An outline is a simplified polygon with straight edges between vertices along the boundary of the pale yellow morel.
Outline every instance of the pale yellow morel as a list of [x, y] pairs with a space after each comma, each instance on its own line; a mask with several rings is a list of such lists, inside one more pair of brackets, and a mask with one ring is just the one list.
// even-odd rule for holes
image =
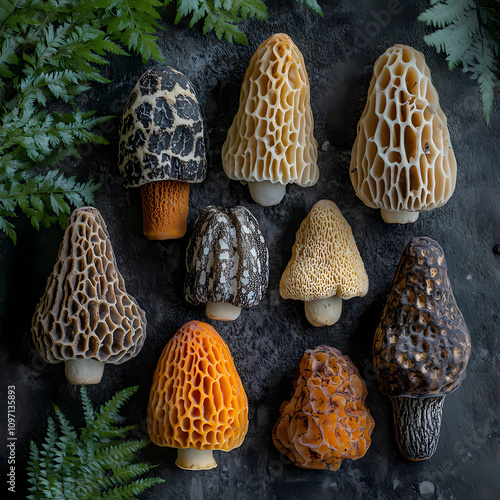
[[239, 108], [230, 128], [222, 150], [222, 161], [224, 170], [230, 179], [248, 182], [251, 196], [258, 203], [264, 206], [277, 205], [284, 197], [287, 183], [295, 183], [303, 187], [313, 186], [317, 182], [319, 175], [317, 163], [317, 142], [313, 135], [314, 123], [310, 102], [310, 86], [303, 57], [297, 47], [288, 35], [280, 33], [272, 36], [261, 44], [252, 58], [246, 72], [241, 89]]
[[285, 299], [304, 300], [306, 317], [313, 326], [326, 326], [334, 324], [340, 317], [342, 309], [342, 301], [358, 296], [365, 296], [369, 287], [369, 280], [350, 226], [335, 203], [329, 200], [320, 200], [313, 207], [299, 228], [292, 250], [292, 256], [280, 280], [280, 295]]
[[75, 385], [100, 383], [105, 364], [117, 364], [125, 362], [139, 353], [146, 337], [146, 317], [135, 298], [127, 293], [123, 277], [117, 269], [115, 257], [105, 223], [98, 210], [92, 207], [82, 207], [75, 210], [69, 218], [54, 268], [48, 279], [46, 289], [36, 309], [32, 322], [32, 337], [38, 352], [47, 363], [65, 363], [65, 371], [68, 382]]
[[388, 49], [375, 63], [365, 108], [358, 125], [357, 136], [353, 147], [350, 168], [350, 177], [357, 195], [367, 206], [380, 209], [384, 221], [390, 223], [410, 223], [416, 221], [420, 212], [430, 210], [444, 205], [454, 193], [456, 178], [456, 160], [451, 143], [446, 117], [440, 106], [438, 93], [431, 80], [431, 75], [423, 54], [409, 46], [398, 44]]

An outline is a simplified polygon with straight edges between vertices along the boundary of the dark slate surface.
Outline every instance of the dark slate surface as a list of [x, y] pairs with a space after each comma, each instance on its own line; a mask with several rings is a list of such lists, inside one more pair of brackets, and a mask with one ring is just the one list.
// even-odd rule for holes
[[[244, 312], [235, 323], [212, 322], [229, 345], [250, 401], [250, 426], [242, 447], [229, 453], [216, 452], [217, 469], [203, 472], [186, 472], [175, 467], [175, 450], [149, 447], [145, 455], [158, 466], [153, 472], [167, 481], [143, 496], [149, 499], [315, 499], [339, 498], [416, 499], [500, 498], [499, 443], [498, 323], [500, 306], [500, 258], [491, 250], [500, 240], [499, 166], [500, 112], [497, 101], [489, 128], [483, 122], [478, 86], [459, 70], [449, 72], [445, 58], [426, 46], [422, 36], [430, 30], [415, 19], [429, 2], [388, 0], [321, 1], [325, 14], [323, 19], [293, 0], [271, 2], [269, 23], [247, 22], [250, 46], [232, 46], [188, 28], [186, 21], [175, 27], [167, 21], [167, 31], [160, 33], [160, 45], [167, 64], [184, 72], [196, 87], [206, 119], [210, 163], [206, 182], [191, 187], [188, 235], [198, 212], [207, 204], [244, 205], [257, 217], [270, 248], [270, 284], [266, 297], [257, 309]], [[430, 236], [443, 246], [454, 292], [471, 333], [473, 351], [465, 382], [445, 400], [440, 446], [429, 461], [410, 463], [399, 455], [393, 435], [391, 402], [378, 391], [370, 359], [373, 336], [401, 253], [409, 240], [416, 235]], [[456, 192], [445, 207], [422, 215], [414, 225], [390, 226], [383, 223], [378, 212], [368, 208], [354, 196], [348, 173], [351, 150], [375, 59], [393, 43], [406, 43], [425, 53], [448, 120], [459, 168]], [[284, 201], [278, 207], [264, 208], [252, 203], [247, 188], [225, 177], [220, 162], [220, 148], [238, 105], [239, 89], [247, 64], [258, 45], [273, 33], [287, 31], [303, 53], [310, 79], [316, 138], [319, 144], [320, 182], [313, 188], [288, 187]], [[142, 236], [139, 191], [123, 189], [117, 163], [119, 118], [101, 126], [110, 146], [82, 148], [83, 160], [67, 164], [68, 169], [84, 178], [94, 177], [103, 183], [95, 202], [107, 222], [118, 263], [129, 291], [147, 312], [148, 338], [139, 356], [123, 365], [106, 367], [102, 384], [88, 388], [92, 399], [99, 404], [123, 387], [138, 383], [141, 390], [124, 412], [128, 421], [140, 424], [137, 436], [146, 436], [146, 405], [155, 364], [166, 342], [188, 319], [206, 320], [204, 310], [190, 306], [183, 300], [184, 255], [188, 239], [153, 243]], [[62, 365], [47, 365], [35, 353], [30, 334], [30, 321], [53, 265], [62, 236], [58, 228], [38, 233], [21, 221], [16, 248], [3, 235], [0, 239], [0, 300], [1, 340], [0, 432], [6, 436], [6, 386], [16, 385], [17, 422], [16, 471], [19, 496], [25, 495], [25, 470], [29, 439], [42, 440], [52, 401], [77, 419], [78, 390], [66, 384]], [[351, 357], [366, 380], [369, 392], [367, 402], [376, 421], [371, 448], [362, 460], [344, 462], [338, 472], [307, 471], [291, 465], [272, 445], [271, 434], [281, 402], [287, 397], [303, 351], [323, 344], [332, 345]], [[301, 303], [280, 299], [278, 282], [289, 258], [295, 233], [313, 204], [324, 197], [336, 201], [352, 228], [371, 281], [368, 296], [346, 303], [340, 321], [332, 327], [314, 328], [307, 323]], [[98, 109], [101, 114], [120, 114], [133, 87], [145, 69], [138, 58], [117, 58], [105, 71], [113, 84], [94, 88], [80, 104], [83, 109]], [[1, 442], [2, 491], [6, 490], [5, 473], [6, 441]]]

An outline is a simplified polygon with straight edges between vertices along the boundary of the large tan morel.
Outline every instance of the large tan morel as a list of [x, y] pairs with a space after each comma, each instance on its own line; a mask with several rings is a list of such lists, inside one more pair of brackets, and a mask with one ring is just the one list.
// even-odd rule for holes
[[423, 54], [409, 46], [395, 45], [387, 50], [375, 63], [365, 108], [358, 125], [357, 136], [353, 147], [350, 171], [351, 180], [359, 198], [368, 206], [388, 210], [417, 212], [431, 209], [444, 205], [453, 194], [456, 180], [456, 162], [447, 125], [447, 119], [440, 106], [438, 94], [431, 80], [431, 76]]
[[330, 297], [336, 295], [343, 299], [366, 295], [369, 285], [368, 277], [358, 250], [350, 227], [335, 203], [329, 200], [320, 200], [313, 207], [307, 216], [302, 222], [296, 236], [292, 251], [292, 256], [280, 280], [280, 294], [285, 299], [292, 299], [306, 301]]
[[317, 142], [313, 135], [314, 122], [310, 102], [310, 93], [309, 82], [302, 54], [287, 34], [276, 34], [261, 44], [252, 58], [246, 72], [241, 89], [239, 108], [231, 126], [222, 149], [223, 168], [231, 179], [249, 181], [268, 181], [281, 184], [296, 183], [302, 186], [312, 186], [317, 182], [319, 174], [317, 164]]
[[33, 340], [39, 354], [49, 363], [57, 363], [74, 359], [89, 359], [116, 364], [121, 363], [138, 354], [142, 347], [146, 334], [146, 320], [144, 311], [139, 307], [135, 299], [126, 292], [124, 281], [116, 266], [114, 254], [104, 220], [96, 208], [84, 207], [75, 210], [69, 219], [54, 268], [48, 279], [46, 290], [37, 307], [32, 323]]
[[157, 445], [184, 449], [191, 448], [202, 450], [221, 450], [228, 451], [241, 445], [247, 431], [248, 423], [248, 403], [247, 398], [227, 345], [214, 329], [205, 322], [191, 321], [183, 326], [166, 345], [156, 367], [148, 405], [148, 429], [151, 440]]

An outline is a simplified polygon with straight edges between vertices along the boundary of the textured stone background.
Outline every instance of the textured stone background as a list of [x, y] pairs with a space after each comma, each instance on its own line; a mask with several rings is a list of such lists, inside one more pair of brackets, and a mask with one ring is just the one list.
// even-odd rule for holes
[[[269, 1], [269, 23], [248, 22], [246, 26], [250, 44], [246, 47], [219, 42], [213, 35], [202, 37], [200, 29], [188, 30], [186, 21], [175, 27], [166, 19], [166, 31], [160, 34], [160, 45], [167, 63], [187, 75], [197, 89], [206, 120], [209, 148], [209, 170], [205, 183], [191, 187], [188, 235], [199, 210], [209, 204], [244, 205], [257, 217], [270, 248], [271, 273], [268, 294], [257, 309], [244, 311], [235, 323], [212, 322], [229, 346], [250, 400], [250, 428], [242, 447], [229, 453], [216, 452], [217, 469], [203, 472], [185, 472], [174, 466], [175, 450], [149, 446], [146, 457], [159, 466], [153, 472], [167, 481], [143, 496], [149, 499], [236, 499], [417, 498], [500, 498], [498, 344], [497, 328], [500, 306], [500, 258], [492, 253], [493, 244], [500, 243], [500, 202], [499, 169], [500, 110], [497, 101], [489, 128], [483, 122], [478, 86], [459, 70], [449, 72], [445, 59], [422, 41], [429, 28], [415, 19], [429, 2], [389, 0], [321, 1], [325, 15], [323, 19], [293, 0]], [[445, 251], [454, 292], [471, 332], [473, 351], [467, 378], [459, 390], [446, 398], [440, 443], [434, 456], [426, 462], [410, 463], [399, 455], [393, 435], [390, 402], [378, 390], [370, 362], [372, 340], [401, 252], [411, 237], [427, 235], [439, 241]], [[447, 117], [459, 168], [456, 192], [446, 207], [422, 215], [414, 225], [386, 226], [378, 214], [356, 198], [348, 176], [350, 154], [375, 59], [394, 43], [406, 43], [424, 52]], [[239, 89], [247, 65], [258, 44], [275, 32], [288, 32], [303, 53], [310, 79], [316, 138], [319, 144], [320, 182], [313, 188], [288, 187], [284, 201], [278, 207], [264, 208], [252, 203], [247, 188], [229, 180], [222, 171], [219, 151], [238, 105]], [[124, 412], [128, 422], [139, 423], [138, 436], [146, 436], [146, 406], [154, 367], [165, 344], [181, 325], [192, 319], [206, 320], [204, 310], [189, 306], [183, 299], [184, 257], [187, 240], [151, 243], [142, 236], [139, 192], [123, 189], [116, 162], [119, 117], [102, 127], [110, 146], [83, 149], [84, 160], [68, 164], [68, 169], [84, 178], [94, 177], [104, 184], [96, 196], [96, 205], [106, 220], [119, 267], [129, 291], [147, 312], [148, 338], [139, 356], [123, 365], [106, 367], [102, 383], [88, 389], [96, 404], [108, 399], [116, 390], [138, 383], [141, 390]], [[17, 385], [17, 482], [21, 497], [26, 488], [24, 475], [29, 439], [42, 440], [52, 401], [77, 419], [78, 389], [65, 383], [63, 365], [46, 365], [34, 351], [30, 333], [31, 318], [51, 271], [63, 233], [57, 229], [38, 233], [21, 221], [17, 246], [0, 236], [0, 313], [1, 335], [0, 435], [6, 435], [6, 385]], [[367, 402], [376, 421], [370, 449], [362, 460], [344, 462], [338, 472], [307, 471], [291, 465], [272, 445], [271, 432], [281, 403], [288, 395], [302, 352], [322, 344], [332, 345], [351, 357], [366, 380], [369, 392]], [[352, 227], [371, 282], [368, 296], [346, 303], [340, 321], [332, 327], [314, 328], [305, 320], [302, 303], [280, 299], [278, 282], [289, 258], [295, 233], [313, 204], [324, 197], [335, 201]], [[100, 113], [120, 115], [133, 86], [145, 69], [137, 58], [118, 58], [105, 70], [113, 84], [94, 88], [80, 105], [85, 109], [98, 109]], [[2, 438], [0, 449], [3, 492], [5, 485], [5, 442]]]

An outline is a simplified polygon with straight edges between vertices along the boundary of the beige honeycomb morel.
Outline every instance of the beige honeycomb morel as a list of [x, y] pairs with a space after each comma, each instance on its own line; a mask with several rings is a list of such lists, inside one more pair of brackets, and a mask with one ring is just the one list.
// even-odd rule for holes
[[431, 76], [423, 54], [411, 47], [398, 44], [388, 49], [375, 63], [365, 108], [357, 127], [357, 136], [353, 147], [350, 168], [350, 177], [357, 195], [367, 206], [380, 209], [384, 221], [390, 223], [410, 223], [416, 221], [420, 212], [430, 210], [445, 204], [453, 194], [456, 181], [456, 161], [451, 142], [446, 117], [440, 106], [438, 94], [431, 80]]
[[367, 388], [358, 371], [348, 356], [343, 356], [339, 350], [324, 345], [311, 350], [307, 350], [301, 359], [298, 378], [294, 382], [294, 391], [290, 401], [286, 401], [281, 405], [279, 418], [272, 431], [273, 442], [279, 451], [287, 456], [297, 466], [310, 469], [338, 470], [343, 459], [358, 459], [365, 455], [371, 443], [371, 434], [375, 423], [366, 405]]
[[457, 389], [465, 377], [467, 366], [471, 352], [470, 336], [463, 317], [458, 307], [452, 291], [443, 250], [437, 242], [427, 237], [416, 237], [409, 242], [402, 256], [374, 339], [373, 358], [381, 391], [390, 397], [393, 405], [396, 436], [400, 452], [409, 460], [423, 460], [432, 456], [438, 444], [444, 400], [446, 395]]
[[340, 317], [342, 309], [342, 300], [347, 300], [357, 296], [365, 296], [368, 291], [369, 280], [350, 227], [335, 203], [329, 200], [320, 200], [313, 207], [299, 228], [292, 250], [292, 256], [281, 278], [279, 287], [281, 298], [304, 301], [306, 318], [314, 326], [333, 325]]
[[319, 174], [317, 163], [317, 142], [313, 135], [314, 122], [310, 102], [310, 87], [303, 56], [288, 35], [280, 33], [272, 36], [260, 45], [250, 61], [242, 84], [238, 111], [228, 132], [227, 137], [222, 149], [222, 160], [224, 170], [230, 179], [248, 182], [251, 196], [258, 203], [264, 206], [277, 205], [285, 195], [287, 183], [295, 183], [303, 187], [313, 186], [317, 182]]
[[137, 355], [141, 349], [146, 336], [146, 316], [134, 298], [126, 290], [124, 280], [117, 268], [114, 254], [105, 223], [98, 210], [92, 207], [83, 207], [75, 210], [69, 218], [54, 268], [48, 279], [46, 289], [36, 309], [32, 322], [32, 337], [38, 353], [49, 363], [65, 363], [66, 378], [70, 384], [95, 384], [100, 382], [105, 364], [117, 364], [122, 363]]
[[227, 345], [210, 324], [197, 321], [190, 321], [183, 326], [166, 345], [156, 366], [148, 404], [148, 430], [151, 440], [159, 446], [166, 446], [179, 449], [176, 464], [180, 468], [193, 470], [210, 469], [217, 466], [213, 456], [213, 450], [229, 451], [241, 445], [247, 432], [248, 424], [248, 400]]

